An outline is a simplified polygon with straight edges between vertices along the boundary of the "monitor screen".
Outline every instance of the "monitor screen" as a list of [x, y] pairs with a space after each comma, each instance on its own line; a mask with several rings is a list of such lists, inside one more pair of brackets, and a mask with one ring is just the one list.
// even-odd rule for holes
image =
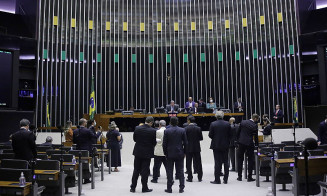
[[0, 87], [0, 108], [6, 107], [10, 107], [11, 102], [12, 80], [12, 71], [13, 73], [12, 66], [12, 53], [8, 51], [6, 51], [0, 50], [0, 76], [1, 80]]

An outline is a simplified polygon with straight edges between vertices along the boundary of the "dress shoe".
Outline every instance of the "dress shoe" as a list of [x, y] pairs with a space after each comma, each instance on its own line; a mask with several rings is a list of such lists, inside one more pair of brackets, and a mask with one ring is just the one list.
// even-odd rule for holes
[[229, 182], [226, 180], [224, 180], [223, 183], [226, 184]]
[[152, 179], [151, 182], [154, 183], [158, 183], [158, 181], [154, 179]]
[[221, 182], [219, 181], [210, 181], [210, 183], [215, 184], [221, 184]]
[[91, 183], [91, 180], [87, 179], [85, 179], [84, 182], [84, 184]]
[[247, 182], [251, 182], [256, 180], [253, 178], [249, 178], [248, 177]]
[[168, 193], [172, 193], [172, 189], [165, 189], [165, 192]]
[[187, 182], [192, 182], [192, 179], [186, 179]]
[[242, 177], [238, 177], [237, 179], [238, 181], [242, 181]]
[[184, 191], [184, 189], [179, 189], [179, 193], [183, 193]]
[[199, 182], [202, 182], [202, 179], [198, 179]]
[[135, 193], [135, 188], [131, 188], [130, 191], [130, 192]]
[[152, 189], [144, 189], [143, 188], [142, 193], [152, 192], [154, 190]]

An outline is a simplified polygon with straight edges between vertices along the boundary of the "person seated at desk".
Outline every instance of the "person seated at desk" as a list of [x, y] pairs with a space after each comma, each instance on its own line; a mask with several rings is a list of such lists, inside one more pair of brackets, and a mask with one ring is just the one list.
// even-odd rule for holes
[[206, 104], [203, 99], [204, 98], [200, 98], [198, 102], [198, 107], [201, 108], [206, 108]]
[[204, 110], [204, 108], [199, 108], [199, 104], [197, 103], [195, 103], [193, 108], [190, 109], [189, 113], [195, 114], [202, 113]]
[[134, 111], [135, 110], [134, 106], [130, 106], [129, 111]]
[[217, 109], [217, 106], [212, 97], [209, 98], [209, 103], [207, 103], [206, 108], [208, 109], [212, 109], [214, 114]]
[[47, 136], [46, 138], [46, 142], [41, 144], [41, 146], [47, 146], [52, 147], [52, 143], [53, 139], [51, 136]]
[[171, 100], [170, 106], [169, 104], [166, 108], [167, 112], [168, 113], [178, 113], [179, 106], [175, 104], [174, 100]]
[[193, 97], [189, 97], [188, 100], [189, 101], [185, 103], [185, 109], [188, 113], [189, 112], [194, 108], [195, 103], [192, 98]]
[[272, 141], [271, 138], [272, 127], [268, 118], [266, 117], [267, 118], [263, 119], [262, 131], [263, 135], [263, 142], [270, 142]]

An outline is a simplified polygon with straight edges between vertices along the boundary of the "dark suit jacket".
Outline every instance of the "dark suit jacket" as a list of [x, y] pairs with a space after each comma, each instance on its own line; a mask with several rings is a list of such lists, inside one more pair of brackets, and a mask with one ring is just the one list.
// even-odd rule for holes
[[265, 127], [264, 127], [263, 131], [263, 135], [271, 135], [272, 130], [272, 126], [269, 124]]
[[52, 147], [52, 142], [47, 142], [40, 144], [40, 146], [47, 146]]
[[[238, 102], [235, 102], [234, 105], [234, 111], [235, 113], [239, 113]], [[245, 112], [245, 106], [244, 102], [241, 102], [241, 104], [243, 112]]]
[[74, 130], [73, 135], [73, 143], [76, 144], [76, 149], [79, 150], [88, 150], [91, 154], [92, 150], [92, 145], [95, 138], [96, 140], [96, 136], [91, 130], [84, 127], [80, 127], [79, 129]]
[[230, 147], [235, 147], [236, 135], [237, 132], [239, 128], [239, 125], [238, 124], [235, 124], [231, 125], [231, 134]]
[[206, 103], [204, 102], [200, 103], [198, 103], [198, 107], [206, 108]]
[[[189, 124], [188, 123], [184, 123], [183, 126], [183, 128], [186, 128]], [[193, 124], [197, 126], [196, 122], [195, 124], [194, 122]], [[167, 128], [167, 127], [166, 126], [166, 128]], [[168, 128], [169, 128], [169, 127], [168, 126]]]
[[327, 123], [324, 121], [322, 121], [319, 126], [318, 135], [318, 141], [322, 142], [320, 143], [323, 144], [327, 144]]
[[172, 159], [180, 159], [184, 158], [184, 154], [185, 155], [188, 142], [187, 139], [185, 129], [177, 126], [171, 126], [171, 127], [165, 130], [163, 142], [163, 150], [166, 157]]
[[187, 153], [194, 152], [201, 152], [200, 141], [204, 140], [203, 139], [203, 135], [200, 127], [193, 123], [192, 123], [185, 127], [185, 130], [187, 138], [188, 144], [186, 150]]
[[89, 128], [96, 137], [92, 139], [92, 143], [95, 144], [97, 144], [97, 139], [100, 137], [101, 133], [102, 132], [96, 132], [95, 127], [94, 126], [90, 126], [90, 128]]
[[237, 141], [242, 144], [248, 146], [254, 146], [253, 137], [255, 137], [255, 143], [257, 146], [258, 142], [258, 127], [256, 123], [255, 123], [251, 120], [243, 120], [241, 123], [236, 136]]
[[211, 142], [210, 149], [221, 151], [223, 151], [228, 150], [230, 143], [232, 133], [231, 132], [231, 128], [230, 124], [226, 121], [220, 119], [215, 121], [210, 124], [209, 132], [209, 136], [212, 140]]
[[[179, 107], [175, 104], [174, 107], [174, 112], [178, 112]], [[168, 105], [166, 108], [167, 112], [171, 112], [171, 105]]]
[[27, 160], [27, 161], [31, 160], [37, 156], [36, 144], [35, 143], [36, 138], [34, 134], [30, 131], [27, 130], [23, 128], [21, 128], [21, 129], [12, 135], [12, 144], [13, 150], [15, 154], [15, 158], [18, 159]]
[[135, 142], [134, 150], [133, 151], [133, 155], [140, 158], [153, 158], [154, 156], [154, 148], [156, 144], [156, 129], [153, 128], [146, 124], [145, 125], [139, 126], [136, 127], [133, 135], [133, 139]]
[[276, 115], [277, 119], [274, 118], [274, 122], [277, 123], [282, 123], [283, 121], [283, 112], [281, 109], [277, 112], [277, 116], [276, 114], [276, 110], [273, 115], [275, 117]]

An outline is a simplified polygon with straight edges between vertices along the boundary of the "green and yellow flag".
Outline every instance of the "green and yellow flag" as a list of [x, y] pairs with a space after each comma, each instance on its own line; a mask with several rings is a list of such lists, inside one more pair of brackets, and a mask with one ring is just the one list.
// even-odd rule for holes
[[89, 111], [89, 115], [91, 120], [95, 119], [94, 118], [94, 117], [96, 110], [95, 96], [94, 87], [94, 76], [92, 76], [91, 89], [90, 97], [89, 106], [90, 104]]
[[51, 127], [50, 115], [49, 108], [49, 103], [47, 100], [47, 104], [46, 113], [47, 111], [46, 125], [47, 127]]
[[298, 116], [297, 101], [295, 96], [293, 99], [293, 117], [294, 123], [298, 123]]

